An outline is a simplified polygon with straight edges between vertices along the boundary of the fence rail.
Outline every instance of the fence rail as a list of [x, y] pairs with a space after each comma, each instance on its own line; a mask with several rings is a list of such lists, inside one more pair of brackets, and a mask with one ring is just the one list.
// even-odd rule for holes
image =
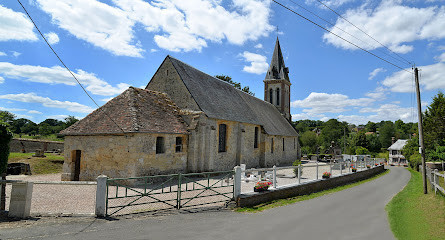
[[[427, 178], [429, 181], [431, 185], [432, 190], [434, 190], [437, 195], [437, 191], [439, 191], [443, 194], [445, 195], [445, 171], [442, 175], [437, 169], [434, 169], [434, 170], [428, 167], [426, 167]], [[443, 181], [441, 179], [442, 177]]]

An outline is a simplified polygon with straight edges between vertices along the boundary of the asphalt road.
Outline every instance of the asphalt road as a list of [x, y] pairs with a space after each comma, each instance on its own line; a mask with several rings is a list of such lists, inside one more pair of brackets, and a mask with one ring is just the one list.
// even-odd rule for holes
[[397, 167], [392, 167], [390, 173], [377, 179], [346, 190], [286, 206], [276, 208], [257, 213], [239, 213], [228, 211], [207, 211], [195, 213], [175, 213], [162, 216], [139, 216], [129, 219], [121, 219], [114, 221], [99, 219], [79, 219], [67, 218], [66, 223], [61, 219], [51, 222], [5, 229], [0, 229], [0, 239], [144, 239], [191, 239], [195, 240], [206, 239], [232, 239], [236, 240], [259, 239], [364, 239], [394, 239], [387, 220], [387, 215], [384, 209], [386, 204], [406, 185], [410, 178], [410, 173], [405, 169]]

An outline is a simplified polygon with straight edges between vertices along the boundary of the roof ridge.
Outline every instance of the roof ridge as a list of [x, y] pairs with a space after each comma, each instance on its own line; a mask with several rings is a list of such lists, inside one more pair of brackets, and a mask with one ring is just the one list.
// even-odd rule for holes
[[[132, 123], [132, 126], [133, 130], [138, 131], [140, 126], [139, 122], [138, 124], [138, 119], [137, 108], [138, 110], [137, 103], [137, 89], [133, 87], [130, 87], [129, 90], [131, 89], [133, 91], [129, 91], [128, 102], [129, 100], [130, 114], [132, 115], [131, 119]], [[132, 94], [133, 96], [133, 97], [131, 96]]]

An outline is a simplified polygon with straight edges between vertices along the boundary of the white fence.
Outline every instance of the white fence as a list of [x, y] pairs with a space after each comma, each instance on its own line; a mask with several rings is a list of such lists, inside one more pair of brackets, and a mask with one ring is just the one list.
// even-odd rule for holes
[[356, 160], [333, 163], [309, 163], [296, 166], [277, 167], [275, 166], [271, 168], [244, 169], [245, 167], [241, 165], [241, 193], [253, 192], [255, 184], [260, 180], [264, 180], [272, 182], [272, 187], [277, 188], [282, 186], [291, 185], [317, 180], [322, 178], [323, 173], [327, 172], [331, 174], [331, 176], [337, 176], [351, 173], [355, 170], [360, 171], [383, 164], [382, 159], [366, 159], [362, 161]]

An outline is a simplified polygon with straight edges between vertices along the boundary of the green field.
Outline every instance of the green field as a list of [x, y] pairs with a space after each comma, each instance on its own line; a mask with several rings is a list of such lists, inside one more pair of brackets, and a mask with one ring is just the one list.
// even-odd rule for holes
[[39, 157], [32, 157], [33, 153], [10, 153], [8, 160], [9, 163], [14, 163], [18, 162], [30, 164], [32, 174], [44, 174], [61, 173], [64, 159], [65, 156], [51, 153], [45, 153], [46, 157], [43, 158]]
[[422, 177], [420, 173], [410, 169], [411, 175], [411, 179], [405, 188], [400, 193], [396, 195], [386, 207], [387, 212], [391, 229], [397, 239], [404, 240], [440, 240], [438, 239], [445, 240], [445, 196], [434, 194], [429, 185], [428, 187], [429, 194], [423, 194], [423, 188]]
[[58, 138], [56, 134], [52, 134], [43, 136], [44, 135], [39, 135], [31, 136], [24, 134], [18, 135], [20, 134], [14, 134], [13, 137], [16, 138], [34, 139], [42, 140], [57, 141], [63, 142], [64, 140], [64, 138]]

